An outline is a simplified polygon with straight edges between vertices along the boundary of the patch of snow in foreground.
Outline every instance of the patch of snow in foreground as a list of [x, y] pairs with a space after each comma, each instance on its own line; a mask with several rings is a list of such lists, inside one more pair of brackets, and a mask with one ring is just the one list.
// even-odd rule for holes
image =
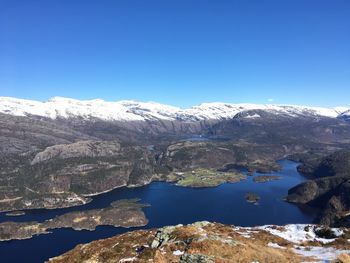
[[[271, 225], [263, 226], [256, 228], [267, 231], [274, 235], [282, 238], [293, 243], [298, 244], [301, 242], [313, 241], [317, 241], [326, 244], [334, 241], [334, 239], [327, 239], [318, 237], [315, 232], [318, 228], [316, 225], [296, 224], [292, 224], [282, 227], [282, 228]], [[336, 228], [332, 228], [332, 230], [337, 237], [343, 234], [342, 230]]]
[[336, 258], [341, 254], [345, 254], [350, 253], [350, 250], [337, 250], [336, 248], [330, 247], [295, 247], [297, 248], [293, 248], [293, 251], [298, 254], [302, 256], [308, 257], [312, 257], [318, 260], [320, 260], [319, 263], [327, 263]]
[[268, 245], [269, 247], [281, 249], [286, 249], [286, 247], [281, 246], [276, 243], [269, 242]]
[[246, 238], [251, 238], [251, 235], [247, 234], [249, 233], [239, 232], [237, 230], [237, 233]]
[[133, 258], [126, 258], [119, 260], [120, 263], [127, 262], [132, 262], [136, 260], [138, 258], [134, 257], [131, 257]]
[[258, 231], [253, 228], [247, 227], [235, 227], [234, 225], [233, 229], [235, 232], [246, 238], [251, 238], [251, 234], [257, 233]]
[[173, 252], [174, 255], [179, 256], [184, 254], [184, 252], [179, 250], [177, 250]]

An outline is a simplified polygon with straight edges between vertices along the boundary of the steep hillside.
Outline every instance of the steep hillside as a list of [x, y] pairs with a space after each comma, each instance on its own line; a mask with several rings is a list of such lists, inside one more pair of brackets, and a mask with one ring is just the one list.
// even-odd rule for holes
[[88, 140], [67, 144], [61, 144], [48, 147], [44, 150], [34, 155], [29, 159], [23, 159], [22, 163], [14, 161], [11, 163], [7, 163], [7, 169], [1, 170], [0, 209], [2, 211], [39, 208], [55, 208], [71, 206], [82, 204], [90, 201], [86, 196], [93, 195], [127, 185], [144, 185], [151, 181], [153, 173], [153, 164], [154, 160], [151, 154], [144, 148], [136, 146], [125, 146], [115, 141], [98, 141]]
[[258, 262], [263, 263], [324, 262], [345, 263], [349, 261], [350, 246], [348, 240], [348, 230], [334, 229], [327, 229], [314, 225], [265, 226], [252, 228], [245, 228], [206, 222], [200, 222], [184, 226], [180, 225], [151, 230], [136, 231], [78, 246], [70, 251], [49, 261], [51, 263], [73, 263], [88, 262], [92, 263], [133, 262], [151, 262], [162, 263], [170, 262], [193, 263], [219, 263], [240, 262], [245, 263]]
[[315, 179], [303, 183], [289, 190], [287, 201], [295, 203], [308, 204], [321, 209], [319, 216], [318, 222], [328, 225], [343, 225], [348, 226], [348, 215], [350, 211], [350, 151], [338, 151], [328, 156], [311, 161], [302, 165], [300, 171], [306, 171], [308, 175]]
[[235, 139], [239, 138], [253, 141], [259, 143], [287, 144], [302, 145], [313, 143], [316, 146], [321, 143], [350, 143], [350, 128], [349, 124], [336, 118], [325, 117], [305, 115], [292, 116], [284, 114], [278, 116], [272, 112], [264, 110], [252, 110], [237, 114], [234, 118], [218, 122], [209, 129], [208, 135]]

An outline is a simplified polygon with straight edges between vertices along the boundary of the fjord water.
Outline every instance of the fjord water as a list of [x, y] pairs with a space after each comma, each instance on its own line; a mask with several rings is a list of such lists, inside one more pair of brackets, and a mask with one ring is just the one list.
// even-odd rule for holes
[[[305, 180], [296, 170], [297, 163], [281, 159], [280, 164], [283, 169], [279, 172], [268, 174], [282, 176], [280, 180], [261, 183], [253, 182], [253, 177], [258, 175], [248, 176], [247, 180], [231, 184], [227, 183], [214, 188], [203, 188], [199, 189], [179, 187], [169, 183], [155, 182], [143, 187], [135, 188], [120, 188], [93, 198], [92, 202], [86, 205], [72, 208], [49, 210], [42, 209], [27, 211], [26, 215], [17, 217], [7, 217], [4, 213], [0, 215], [0, 222], [9, 221], [42, 221], [70, 211], [85, 210], [105, 207], [115, 200], [129, 198], [140, 198], [142, 203], [147, 203], [152, 206], [143, 209], [150, 223], [142, 228], [150, 228], [178, 224], [186, 224], [198, 221], [205, 220], [242, 226], [251, 226], [268, 224], [311, 223], [315, 214], [288, 203], [283, 200], [290, 188]], [[129, 229], [100, 226], [94, 231], [77, 231], [70, 229], [54, 229], [51, 234], [40, 235], [27, 240], [17, 240], [0, 243], [1, 262], [42, 262], [51, 257], [56, 256], [68, 250], [81, 243], [86, 243], [94, 240], [108, 237], [138, 228]], [[253, 192], [259, 194], [261, 198], [258, 205], [248, 203], [245, 199], [246, 192]]]

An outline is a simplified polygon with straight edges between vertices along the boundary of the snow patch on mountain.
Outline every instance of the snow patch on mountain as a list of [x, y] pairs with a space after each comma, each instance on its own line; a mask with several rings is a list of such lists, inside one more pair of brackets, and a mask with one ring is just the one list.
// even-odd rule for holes
[[0, 97], [0, 112], [17, 116], [28, 116], [32, 115], [50, 118], [52, 119], [61, 118], [80, 117], [78, 118], [89, 119], [94, 118], [106, 120], [135, 121], [140, 121], [154, 119], [167, 119], [172, 120], [175, 113], [181, 109], [174, 107], [151, 102], [146, 103], [133, 101], [126, 101], [108, 102], [100, 99], [92, 100], [83, 100], [85, 101], [59, 97], [55, 97], [45, 102], [42, 102], [12, 98]]
[[[287, 105], [257, 104], [238, 104], [222, 103], [218, 102], [214, 103], [205, 103], [186, 109], [171, 106], [153, 102], [141, 102], [129, 100], [110, 102], [99, 99], [91, 100], [81, 100], [59, 97], [52, 98], [45, 102], [36, 101], [6, 97], [0, 97], [0, 113], [8, 114], [18, 116], [38, 116], [53, 119], [62, 118], [66, 119], [70, 118], [99, 119], [110, 121], [131, 121], [164, 120], [197, 121], [208, 120], [212, 119], [217, 120], [229, 119], [234, 117], [239, 113], [251, 110], [262, 110], [281, 115], [293, 117], [305, 116], [321, 116], [335, 118], [339, 116], [350, 116], [350, 109], [345, 107], [329, 108], [299, 106]], [[257, 118], [258, 114], [247, 115]]]

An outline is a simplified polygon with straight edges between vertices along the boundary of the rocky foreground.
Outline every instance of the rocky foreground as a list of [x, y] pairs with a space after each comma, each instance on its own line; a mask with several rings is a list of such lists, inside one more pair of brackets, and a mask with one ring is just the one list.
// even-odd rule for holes
[[290, 263], [297, 262], [333, 262], [343, 263], [350, 262], [350, 233], [349, 229], [327, 228], [316, 225], [265, 226], [248, 228], [205, 222], [198, 222], [193, 224], [164, 227], [159, 229], [134, 231], [106, 239], [92, 242], [88, 244], [78, 246], [65, 254], [49, 260], [50, 263], [85, 262], [93, 263], [126, 262], [154, 262], [158, 263], [167, 262], [197, 263], [228, 262], [262, 262]]

